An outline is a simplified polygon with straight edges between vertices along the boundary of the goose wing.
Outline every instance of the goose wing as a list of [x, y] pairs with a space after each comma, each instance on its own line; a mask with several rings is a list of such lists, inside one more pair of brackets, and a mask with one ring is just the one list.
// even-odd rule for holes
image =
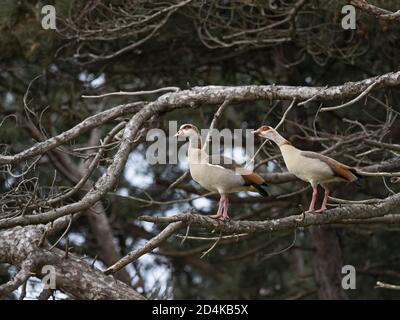
[[357, 172], [355, 168], [350, 167], [331, 158], [323, 155], [316, 152], [306, 151], [302, 151], [300, 156], [303, 156], [307, 158], [316, 159], [323, 162], [327, 165], [328, 165], [332, 172], [332, 175], [340, 177], [347, 181], [351, 182], [357, 180]]
[[264, 179], [259, 175], [251, 171], [244, 168], [239, 164], [232, 159], [231, 158], [219, 155], [212, 155], [208, 157], [208, 162], [212, 165], [216, 165], [221, 167], [229, 171], [240, 175], [244, 181], [243, 186], [249, 186], [251, 191], [255, 191], [259, 192], [262, 196], [268, 196], [266, 189], [267, 184], [266, 184]]

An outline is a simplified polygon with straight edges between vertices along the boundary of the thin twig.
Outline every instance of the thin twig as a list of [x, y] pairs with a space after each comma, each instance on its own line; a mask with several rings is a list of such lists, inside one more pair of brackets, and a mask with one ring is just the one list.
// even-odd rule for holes
[[373, 176], [379, 177], [383, 176], [394, 177], [400, 177], [400, 172], [372, 172], [358, 171], [357, 169], [357, 174], [361, 175], [362, 176], [370, 176], [375, 177]]
[[[246, 164], [245, 167], [247, 167], [253, 163], [254, 163], [256, 157], [262, 149], [267, 142], [270, 140], [266, 139], [264, 141], [253, 156]], [[284, 113], [283, 117], [275, 128], [276, 131], [281, 125], [282, 125], [285, 120], [286, 116], [295, 104], [296, 100], [296, 98], [295, 97], [292, 101], [291, 105], [288, 108]]]
[[320, 112], [332, 111], [340, 109], [351, 105], [358, 101], [369, 93], [378, 83], [378, 81], [375, 81], [369, 86], [359, 95], [355, 98], [351, 100], [346, 103], [336, 106], [331, 107], [327, 107], [321, 108]]
[[261, 260], [262, 261], [263, 261], [270, 258], [270, 257], [278, 255], [283, 253], [289, 250], [295, 245], [297, 238], [297, 229], [294, 229], [294, 236], [293, 240], [289, 245], [282, 249], [278, 251], [266, 254]]
[[294, 98], [291, 103], [290, 105], [284, 113], [280, 121], [275, 127], [274, 129], [276, 130], [280, 129], [279, 128], [284, 122], [286, 118], [286, 117], [290, 110], [294, 107], [296, 102], [296, 98]]
[[136, 260], [140, 257], [156, 248], [163, 242], [166, 240], [173, 234], [184, 226], [186, 224], [181, 221], [179, 222], [175, 222], [170, 224], [162, 231], [157, 235], [150, 240], [142, 247], [134, 251], [132, 251], [118, 261], [103, 272], [108, 275], [115, 273], [130, 263]]
[[152, 199], [149, 194], [145, 194], [148, 196], [149, 200], [132, 196], [127, 195], [127, 196], [116, 193], [111, 193], [110, 191], [109, 195], [113, 195], [122, 198], [129, 199], [140, 202], [145, 203], [150, 206], [153, 205], [167, 205], [179, 203], [184, 203], [210, 196], [216, 194], [216, 192], [210, 192], [200, 195], [183, 199], [172, 200], [166, 201], [157, 201]]
[[377, 281], [376, 284], [375, 288], [381, 288], [395, 290], [400, 290], [400, 286], [399, 285], [395, 285], [386, 283], [379, 281]]
[[181, 89], [178, 87], [163, 87], [165, 88], [154, 89], [156, 90], [142, 91], [131, 92], [123, 91], [107, 93], [99, 95], [82, 95], [82, 98], [101, 98], [109, 96], [131, 96], [144, 95], [157, 93], [162, 92], [170, 91], [175, 92], [177, 92]]
[[330, 196], [329, 195], [329, 199], [334, 202], [336, 203], [343, 204], [371, 204], [378, 203], [383, 200], [381, 199], [375, 199], [359, 200], [357, 201], [353, 200], [349, 200], [341, 199]]
[[187, 226], [186, 232], [184, 237], [182, 238], [181, 245], [183, 245], [187, 238], [189, 234], [190, 228], [190, 224], [191, 226], [190, 222]]
[[68, 232], [71, 226], [73, 218], [73, 215], [71, 215], [69, 221], [69, 222], [64, 232], [63, 233], [59, 238], [49, 249], [50, 252], [55, 246], [56, 248], [56, 246]]
[[173, 188], [179, 184], [184, 180], [187, 178], [190, 173], [190, 171], [188, 170], [186, 171], [177, 179], [172, 183], [171, 183], [167, 189], [167, 191]]
[[222, 236], [222, 234], [221, 232], [218, 238], [210, 248], [204, 252], [203, 253], [200, 258], [201, 259], [202, 259], [214, 249], [221, 240]]
[[207, 134], [202, 150], [205, 151], [211, 139], [212, 132], [216, 126], [218, 120], [225, 109], [229, 104], [230, 102], [229, 100], [225, 100], [218, 109], [215, 113]]
[[223, 240], [235, 238], [239, 239], [239, 238], [248, 236], [250, 234], [246, 233], [241, 233], [239, 234], [229, 235], [218, 237], [205, 237], [189, 236], [175, 235], [175, 237], [180, 238], [185, 238], [190, 240], [209, 241], [214, 241], [220, 238]]

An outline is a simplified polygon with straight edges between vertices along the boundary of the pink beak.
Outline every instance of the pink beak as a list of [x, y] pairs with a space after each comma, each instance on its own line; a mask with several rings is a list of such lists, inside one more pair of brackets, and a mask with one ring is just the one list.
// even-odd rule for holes
[[181, 133], [181, 130], [178, 130], [176, 134], [175, 133], [174, 137], [179, 137]]

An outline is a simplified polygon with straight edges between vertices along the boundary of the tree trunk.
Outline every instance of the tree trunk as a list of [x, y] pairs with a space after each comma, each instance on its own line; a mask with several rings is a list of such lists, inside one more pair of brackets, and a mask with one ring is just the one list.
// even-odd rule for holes
[[330, 226], [316, 226], [311, 228], [310, 229], [311, 235], [316, 251], [314, 255], [313, 264], [315, 278], [317, 286], [317, 290], [318, 298], [322, 300], [337, 300], [348, 299], [341, 285], [342, 278], [341, 269], [343, 265], [342, 260], [342, 254], [337, 235], [335, 229]]

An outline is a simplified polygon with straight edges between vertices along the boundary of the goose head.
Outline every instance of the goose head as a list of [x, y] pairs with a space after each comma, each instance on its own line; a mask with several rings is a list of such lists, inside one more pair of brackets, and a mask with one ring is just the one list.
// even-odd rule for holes
[[264, 125], [253, 131], [253, 133], [259, 135], [259, 136], [269, 140], [274, 140], [275, 136], [276, 136], [276, 132], [272, 127], [265, 125]]
[[199, 137], [199, 131], [197, 127], [191, 124], [183, 124], [179, 129], [175, 135], [177, 137], [193, 138], [195, 138]]

